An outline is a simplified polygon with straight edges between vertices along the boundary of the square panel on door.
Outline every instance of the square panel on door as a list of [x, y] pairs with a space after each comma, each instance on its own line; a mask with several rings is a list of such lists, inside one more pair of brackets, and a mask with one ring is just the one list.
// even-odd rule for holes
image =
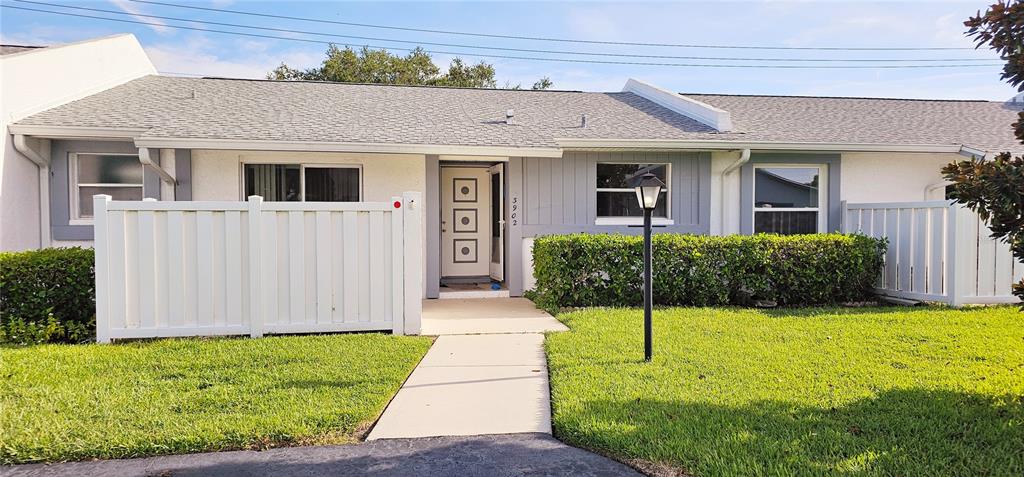
[[453, 216], [454, 232], [474, 233], [478, 233], [478, 213], [477, 209], [453, 209]]
[[453, 239], [454, 255], [453, 261], [456, 263], [477, 263], [477, 247], [478, 241], [475, 239]]
[[454, 189], [453, 194], [453, 202], [477, 202], [478, 198], [478, 192], [477, 194], [478, 184], [476, 178], [453, 178], [453, 185]]

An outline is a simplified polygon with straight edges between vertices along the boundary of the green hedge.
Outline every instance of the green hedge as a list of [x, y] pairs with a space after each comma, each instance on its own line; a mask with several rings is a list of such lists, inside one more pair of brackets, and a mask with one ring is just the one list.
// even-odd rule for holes
[[[783, 236], [776, 235], [732, 236], [723, 237], [702, 235], [656, 234], [653, 238], [653, 270], [654, 303], [661, 305], [750, 305], [759, 301], [774, 302], [779, 305], [820, 305], [867, 299], [881, 270], [885, 241], [860, 235], [826, 234]], [[642, 237], [621, 235], [574, 234], [538, 237], [534, 242], [533, 252], [536, 287], [531, 296], [541, 307], [548, 308], [594, 306], [638, 306], [642, 304]]]
[[53, 248], [21, 252], [10, 252], [0, 253], [0, 343], [29, 344], [51, 342], [64, 342], [75, 343], [89, 341], [95, 337], [95, 301], [94, 256], [93, 249], [71, 248]]

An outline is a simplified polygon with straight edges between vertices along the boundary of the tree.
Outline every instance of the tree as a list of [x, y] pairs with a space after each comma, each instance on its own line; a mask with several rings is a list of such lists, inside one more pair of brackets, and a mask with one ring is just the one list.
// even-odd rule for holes
[[[1024, 156], [1013, 157], [1010, 152], [1002, 152], [989, 162], [982, 159], [954, 162], [943, 168], [942, 172], [952, 184], [949, 196], [979, 213], [980, 217], [988, 223], [994, 237], [1008, 243], [1014, 258], [1024, 264]], [[1010, 3], [1000, 1], [990, 6], [984, 15], [980, 12], [965, 22], [967, 36], [973, 37], [979, 47], [988, 45], [1000, 54], [1006, 61], [1001, 77], [1019, 90], [1024, 92], [1024, 3], [1017, 1]], [[1024, 110], [1013, 125], [1017, 139], [1024, 144]], [[1024, 280], [1014, 285], [1014, 295], [1024, 300]]]
[[[478, 88], [496, 88], [495, 71], [493, 66], [482, 61], [469, 66], [460, 58], [453, 59], [449, 65], [447, 72], [442, 73], [429, 54], [419, 47], [405, 56], [394, 55], [386, 50], [375, 50], [364, 47], [357, 51], [349, 47], [341, 48], [331, 44], [327, 49], [325, 58], [320, 66], [304, 70], [294, 69], [283, 63], [268, 74], [267, 79], [286, 80], [302, 80], [409, 85], [421, 85]], [[534, 84], [533, 89], [549, 89], [552, 85], [551, 80], [545, 76]]]

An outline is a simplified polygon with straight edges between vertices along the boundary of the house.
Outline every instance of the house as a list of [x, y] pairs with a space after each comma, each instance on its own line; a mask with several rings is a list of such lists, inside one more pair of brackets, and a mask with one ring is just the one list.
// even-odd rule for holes
[[46, 144], [34, 144], [47, 160], [37, 157], [23, 144], [16, 143], [15, 139], [35, 142], [31, 137], [6, 135], [7, 125], [38, 112], [99, 92], [140, 77], [155, 74], [156, 70], [133, 35], [122, 34], [53, 47], [14, 45], [0, 45], [0, 129], [4, 130], [2, 154], [0, 158], [0, 250], [21, 250], [41, 247], [49, 243], [48, 202], [50, 180], [39, 180], [50, 176]]
[[[629, 178], [641, 171], [652, 171], [668, 185], [654, 222], [664, 232], [719, 234], [766, 232], [801, 233], [840, 230], [841, 202], [919, 201], [944, 198], [943, 164], [1019, 148], [1011, 129], [1021, 105], [984, 101], [678, 94], [632, 79], [619, 92], [533, 91], [170, 77], [149, 74], [15, 120], [7, 127], [13, 138], [47, 161], [51, 176], [40, 185], [49, 192], [41, 211], [26, 205], [33, 217], [4, 215], [3, 227], [34, 227], [38, 219], [47, 224], [44, 245], [87, 244], [93, 238], [91, 196], [105, 193], [116, 200], [241, 201], [256, 194], [268, 201], [385, 201], [406, 191], [422, 192], [425, 297], [434, 298], [463, 283], [501, 283], [502, 290], [479, 293], [518, 296], [532, 286], [530, 251], [533, 237], [544, 234], [578, 232], [636, 233], [640, 218]], [[37, 182], [22, 178], [14, 187], [33, 187]]]

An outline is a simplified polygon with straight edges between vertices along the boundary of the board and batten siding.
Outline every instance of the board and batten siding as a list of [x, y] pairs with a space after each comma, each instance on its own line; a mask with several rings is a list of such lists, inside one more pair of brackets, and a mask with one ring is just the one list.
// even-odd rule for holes
[[694, 233], [709, 233], [710, 181], [710, 154], [694, 152], [566, 152], [562, 158], [523, 157], [522, 175], [523, 235], [528, 237], [545, 234], [583, 232], [597, 233], [604, 232], [632, 233], [634, 228], [618, 225], [596, 225], [597, 195], [597, 163], [670, 163], [669, 195], [671, 200], [669, 213], [672, 224], [658, 230], [665, 232]]

